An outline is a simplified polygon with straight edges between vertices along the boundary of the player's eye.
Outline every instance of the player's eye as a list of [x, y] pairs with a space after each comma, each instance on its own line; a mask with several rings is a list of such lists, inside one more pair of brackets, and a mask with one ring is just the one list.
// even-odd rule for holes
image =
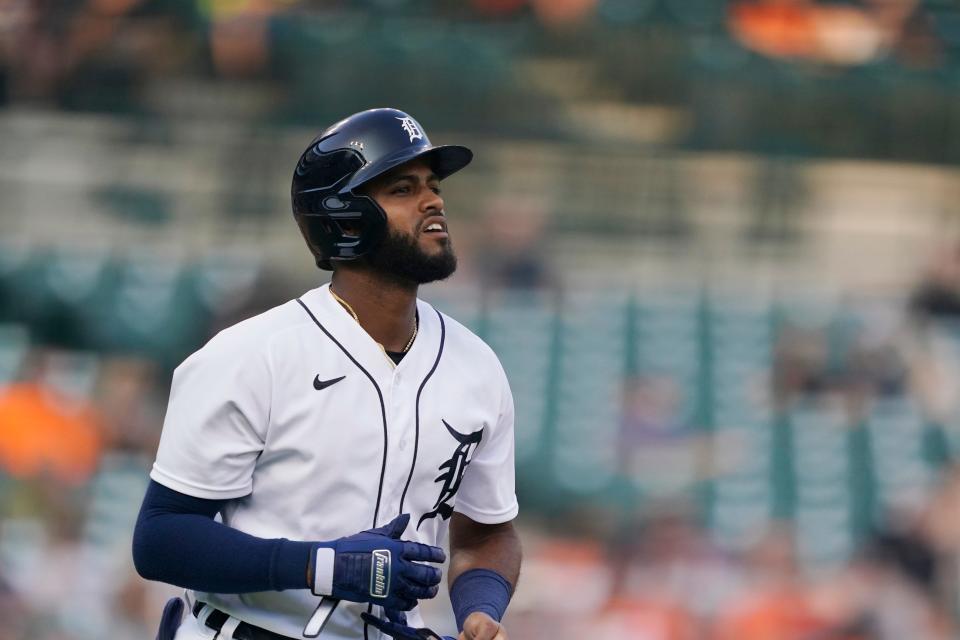
[[405, 194], [410, 192], [410, 187], [406, 185], [401, 185], [393, 188], [390, 192], [391, 195], [400, 195]]
[[439, 195], [441, 194], [441, 189], [439, 186], [435, 185], [430, 187], [434, 194]]

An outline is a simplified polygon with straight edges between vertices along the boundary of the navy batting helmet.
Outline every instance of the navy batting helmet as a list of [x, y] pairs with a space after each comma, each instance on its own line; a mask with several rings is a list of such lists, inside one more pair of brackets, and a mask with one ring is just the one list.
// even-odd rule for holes
[[352, 260], [369, 253], [386, 234], [386, 213], [373, 199], [358, 192], [359, 187], [397, 166], [413, 159], [423, 157], [429, 161], [434, 172], [441, 180], [461, 169], [471, 161], [473, 154], [467, 147], [452, 145], [433, 146], [422, 128], [410, 115], [396, 109], [380, 108], [357, 113], [329, 127], [316, 138], [299, 158], [292, 182], [292, 199], [293, 215], [320, 269], [332, 270], [331, 261]]

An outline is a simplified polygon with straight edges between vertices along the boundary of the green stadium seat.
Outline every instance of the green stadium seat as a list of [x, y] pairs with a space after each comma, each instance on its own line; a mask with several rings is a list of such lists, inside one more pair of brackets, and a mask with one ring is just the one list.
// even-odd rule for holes
[[506, 292], [487, 301], [487, 307], [483, 309], [479, 324], [487, 341], [500, 357], [514, 393], [516, 429], [516, 453], [518, 461], [531, 468], [529, 463], [542, 453], [547, 419], [547, 406], [554, 365], [553, 356], [556, 316], [553, 302], [548, 296], [515, 292]]
[[28, 328], [24, 325], [9, 323], [0, 324], [0, 387], [15, 380], [20, 372], [26, 356], [30, 348], [30, 337]]
[[674, 379], [681, 391], [684, 403], [679, 420], [687, 424], [699, 423], [702, 414], [701, 361], [700, 353], [701, 337], [700, 298], [696, 295], [674, 294], [640, 295], [635, 318], [633, 346], [636, 372], [642, 374], [649, 373], [668, 376]]
[[714, 428], [754, 425], [759, 428], [768, 428], [772, 418], [770, 392], [773, 358], [772, 308], [769, 302], [733, 305], [719, 301], [715, 297], [709, 305], [708, 326], [709, 348], [705, 350], [707, 361], [705, 365], [710, 372], [711, 422]]
[[895, 508], [901, 500], [914, 501], [928, 497], [931, 490], [934, 470], [924, 457], [924, 442], [927, 425], [920, 411], [910, 397], [879, 398], [874, 402], [867, 420], [872, 445], [871, 450], [879, 503], [883, 509]]
[[119, 273], [111, 287], [100, 294], [92, 311], [90, 319], [91, 342], [94, 347], [108, 352], [141, 354], [155, 359], [165, 367], [172, 368], [201, 344], [205, 336], [209, 312], [197, 297], [188, 264], [178, 258], [142, 251], [118, 264]]
[[641, 22], [649, 17], [658, 0], [601, 0], [598, 6], [598, 15], [609, 23], [617, 25], [628, 25]]
[[588, 494], [600, 492], [609, 487], [617, 474], [617, 452], [621, 418], [621, 390], [627, 364], [627, 302], [624, 296], [591, 295], [570, 296], [564, 300], [561, 329], [559, 378], [554, 433], [553, 475], [557, 484], [563, 489], [573, 493]]
[[228, 312], [243, 305], [254, 295], [254, 289], [262, 272], [262, 261], [259, 256], [228, 251], [214, 251], [208, 253], [191, 265], [185, 274], [191, 297], [195, 298], [208, 314]]
[[663, 0], [668, 11], [677, 21], [685, 27], [701, 31], [710, 29], [720, 31], [726, 30], [726, 3], [715, 0]]
[[849, 486], [849, 460], [847, 448], [847, 417], [844, 407], [830, 400], [811, 399], [803, 402], [789, 413], [793, 439], [794, 495], [795, 499], [793, 516], [797, 523], [797, 544], [802, 558], [809, 564], [828, 565], [845, 561], [852, 548], [853, 528], [852, 498]]
[[451, 317], [482, 337], [485, 330], [481, 317], [482, 302], [481, 293], [459, 289], [427, 286], [421, 289], [420, 297], [432, 305], [438, 310]]
[[117, 452], [105, 454], [98, 471], [88, 487], [89, 499], [88, 513], [83, 534], [84, 541], [93, 547], [114, 556], [126, 554], [129, 541], [147, 485], [150, 461], [141, 456]]

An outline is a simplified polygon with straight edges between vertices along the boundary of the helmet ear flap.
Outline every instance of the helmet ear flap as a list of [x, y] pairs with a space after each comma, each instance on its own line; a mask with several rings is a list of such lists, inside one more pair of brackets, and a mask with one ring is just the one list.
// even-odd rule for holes
[[343, 198], [343, 209], [327, 211], [326, 216], [335, 227], [335, 231], [328, 239], [331, 258], [335, 260], [349, 260], [357, 258], [365, 254], [375, 247], [386, 233], [387, 225], [387, 215], [371, 197], [352, 194]]
[[[330, 270], [330, 260], [352, 260], [365, 254], [377, 244], [386, 231], [386, 214], [373, 199], [366, 196], [325, 196], [321, 193], [300, 193], [294, 195], [295, 217], [308, 246], [316, 258], [319, 268]], [[336, 208], [326, 208], [327, 204], [333, 204]]]
[[360, 255], [379, 239], [379, 235], [385, 228], [385, 214], [371, 198], [340, 192], [356, 171], [365, 164], [364, 158], [357, 150], [350, 148], [336, 148], [325, 152], [321, 147], [324, 137], [312, 143], [301, 156], [294, 173], [291, 191], [293, 214], [303, 235], [320, 268], [331, 270], [331, 259], [351, 259]]

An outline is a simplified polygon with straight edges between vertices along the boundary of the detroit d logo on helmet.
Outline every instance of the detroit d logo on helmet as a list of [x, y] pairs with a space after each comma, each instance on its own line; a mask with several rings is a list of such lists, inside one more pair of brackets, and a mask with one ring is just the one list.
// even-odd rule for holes
[[401, 126], [408, 135], [411, 143], [419, 139], [423, 139], [424, 135], [417, 122], [409, 117], [398, 117], [397, 119], [401, 121]]

